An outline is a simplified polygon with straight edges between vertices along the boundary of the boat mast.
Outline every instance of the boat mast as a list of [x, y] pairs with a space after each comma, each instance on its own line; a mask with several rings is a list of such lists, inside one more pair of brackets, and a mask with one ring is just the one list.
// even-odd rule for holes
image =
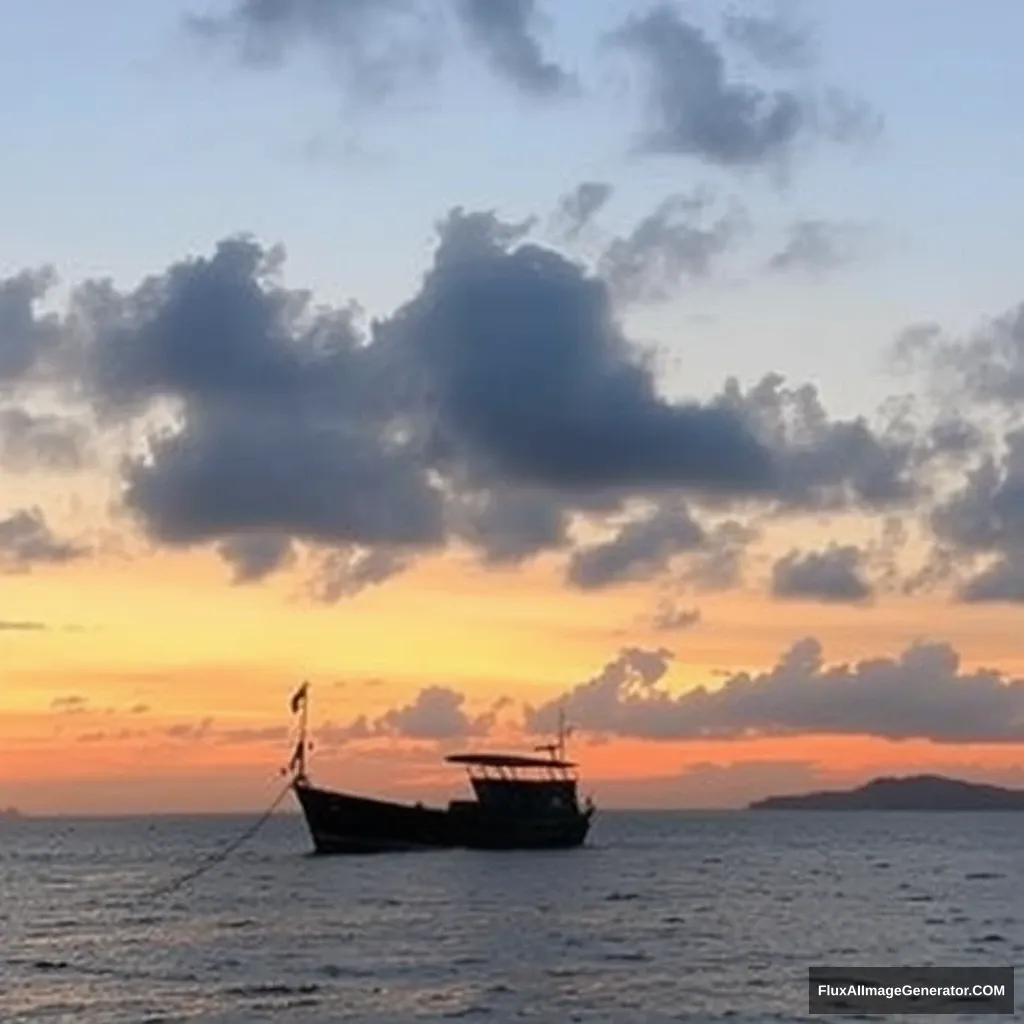
[[293, 714], [299, 714], [298, 740], [288, 769], [293, 775], [293, 782], [305, 784], [308, 780], [306, 769], [308, 724], [309, 682], [304, 682], [291, 698], [290, 706]]

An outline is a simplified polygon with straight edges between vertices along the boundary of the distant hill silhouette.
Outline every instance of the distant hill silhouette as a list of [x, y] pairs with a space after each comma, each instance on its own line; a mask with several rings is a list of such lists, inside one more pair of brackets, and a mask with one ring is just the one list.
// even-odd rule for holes
[[902, 778], [884, 777], [877, 778], [858, 788], [845, 791], [820, 791], [799, 795], [773, 796], [749, 804], [750, 810], [819, 810], [968, 811], [992, 810], [1007, 811], [1024, 811], [1024, 790], [1015, 790], [987, 784], [980, 784], [934, 775], [920, 775]]
[[8, 808], [0, 808], [0, 821], [9, 820], [7, 821], [19, 820], [24, 816], [15, 808], [12, 807]]

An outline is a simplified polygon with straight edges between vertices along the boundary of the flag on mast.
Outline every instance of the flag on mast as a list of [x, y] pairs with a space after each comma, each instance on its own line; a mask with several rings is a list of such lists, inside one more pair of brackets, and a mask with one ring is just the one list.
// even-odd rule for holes
[[293, 695], [290, 702], [290, 706], [292, 714], [297, 714], [307, 700], [309, 686], [309, 682], [304, 682]]

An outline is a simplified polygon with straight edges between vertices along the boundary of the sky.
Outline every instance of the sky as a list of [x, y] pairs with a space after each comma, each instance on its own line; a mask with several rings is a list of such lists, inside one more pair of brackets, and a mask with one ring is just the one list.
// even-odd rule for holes
[[561, 708], [574, 727], [570, 746], [600, 807], [732, 807], [771, 793], [856, 784], [876, 775], [930, 771], [1024, 786], [1024, 650], [1018, 641], [1024, 594], [1024, 244], [1022, 6], [1006, 0], [665, 3], [624, 0], [97, 0], [12, 3], [0, 47], [0, 480], [0, 803], [38, 814], [246, 810], [267, 804], [290, 750], [289, 694], [311, 681], [315, 777], [324, 784], [395, 797], [447, 799], [464, 785], [442, 762], [453, 749], [528, 748], [546, 741]]

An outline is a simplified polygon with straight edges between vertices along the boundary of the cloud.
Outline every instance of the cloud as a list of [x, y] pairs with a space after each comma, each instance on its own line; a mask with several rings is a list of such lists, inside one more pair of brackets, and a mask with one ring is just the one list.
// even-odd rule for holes
[[330, 73], [350, 96], [361, 101], [376, 102], [386, 98], [407, 82], [420, 80], [439, 63], [439, 42], [435, 27], [422, 6], [409, 0], [237, 0], [226, 15], [191, 15], [186, 18], [186, 28], [195, 38], [230, 47], [245, 66], [257, 69], [277, 67], [294, 54], [313, 48], [326, 57]]
[[740, 413], [764, 446], [776, 453], [774, 490], [782, 507], [828, 510], [857, 507], [876, 510], [909, 504], [921, 494], [922, 484], [918, 474], [934, 451], [922, 447], [918, 433], [906, 430], [897, 418], [875, 429], [864, 416], [849, 420], [831, 420], [814, 385], [787, 386], [782, 376], [771, 372], [745, 392], [735, 380], [727, 381], [719, 403]]
[[709, 276], [717, 260], [734, 242], [746, 223], [745, 215], [738, 207], [728, 211], [710, 223], [704, 223], [710, 202], [705, 195], [680, 195], [669, 196], [650, 214], [640, 220], [629, 234], [613, 240], [600, 258], [598, 269], [620, 303], [657, 302], [672, 298], [688, 280], [703, 279]]
[[750, 545], [761, 535], [757, 527], [734, 520], [728, 520], [718, 524], [709, 531], [705, 544], [689, 560], [684, 570], [677, 578], [677, 583], [684, 585], [688, 584], [707, 591], [726, 590], [738, 585], [742, 582], [744, 558]]
[[454, 534], [479, 552], [485, 565], [493, 566], [516, 566], [541, 553], [563, 549], [569, 542], [570, 513], [558, 497], [543, 489], [526, 486], [509, 486], [496, 483], [482, 490], [468, 487], [464, 493], [453, 496], [449, 510], [449, 523]]
[[[832, 89], [820, 95], [793, 88], [772, 88], [732, 79], [723, 50], [707, 33], [685, 19], [674, 3], [660, 3], [643, 14], [632, 14], [611, 40], [641, 62], [649, 78], [650, 125], [642, 136], [641, 145], [647, 152], [687, 156], [721, 167], [736, 169], [786, 166], [800, 146], [821, 137], [845, 142], [877, 129], [877, 119], [865, 104]], [[769, 43], [765, 23], [730, 19], [725, 28], [764, 58], [773, 48], [777, 59], [781, 53], [779, 32]]]
[[1024, 681], [987, 669], [963, 672], [957, 652], [950, 644], [926, 642], [913, 643], [897, 657], [878, 657], [849, 664], [826, 666], [820, 641], [809, 637], [794, 644], [771, 670], [753, 675], [743, 672], [731, 675], [715, 690], [702, 686], [678, 695], [658, 685], [669, 670], [670, 656], [667, 651], [627, 648], [597, 675], [538, 707], [527, 709], [526, 724], [533, 732], [544, 732], [560, 707], [579, 729], [605, 735], [661, 740], [714, 739], [811, 734], [868, 735], [895, 740], [924, 739], [939, 743], [1019, 743], [1024, 737]]
[[769, 270], [776, 273], [797, 273], [817, 276], [845, 265], [853, 259], [854, 229], [847, 225], [833, 223], [821, 220], [801, 220], [792, 225], [787, 238], [781, 248], [770, 257], [767, 264]]
[[808, 26], [795, 21], [787, 10], [779, 8], [771, 13], [728, 11], [723, 18], [725, 35], [729, 41], [741, 47], [763, 65], [774, 70], [781, 71], [811, 68], [817, 61], [816, 42]]
[[[948, 494], [931, 509], [927, 520], [935, 545], [927, 564], [912, 585], [932, 585], [952, 577], [960, 580], [958, 596], [966, 602], [1024, 602], [1024, 463], [1024, 429], [1018, 428], [1005, 433], [1000, 453], [986, 452], [966, 473], [960, 486]], [[972, 575], [980, 560], [987, 563]]]
[[60, 347], [62, 337], [59, 319], [53, 315], [37, 316], [37, 306], [47, 295], [56, 283], [56, 271], [49, 267], [38, 269], [29, 269], [7, 278], [0, 279], [0, 391], [7, 390], [33, 376]]
[[[686, 563], [686, 578], [699, 586], [728, 586], [740, 576], [742, 554], [756, 535], [756, 514], [901, 508], [920, 494], [926, 451], [953, 450], [956, 430], [924, 439], [893, 424], [830, 419], [813, 386], [793, 386], [771, 373], [745, 391], [734, 379], [708, 401], [665, 398], [650, 357], [625, 335], [609, 283], [581, 262], [529, 239], [534, 221], [504, 222], [492, 212], [455, 209], [438, 226], [434, 257], [414, 294], [390, 315], [366, 324], [354, 304], [315, 305], [310, 292], [282, 285], [285, 252], [245, 236], [222, 239], [210, 254], [183, 259], [123, 291], [108, 282], [87, 281], [73, 290], [58, 342], [62, 387], [82, 401], [102, 432], [102, 445], [119, 451], [120, 501], [151, 541], [170, 548], [210, 545], [231, 568], [235, 583], [256, 582], [292, 564], [301, 547], [315, 566], [309, 592], [328, 603], [389, 579], [422, 554], [462, 543], [487, 565], [517, 565], [538, 555], [569, 550], [578, 525], [615, 526], [623, 531], [613, 547], [571, 556], [570, 579], [647, 578], [682, 543], [651, 536], [682, 503], [719, 513], [739, 509], [743, 515], [714, 525]], [[71, 464], [74, 433], [63, 420], [40, 413], [7, 413], [8, 435]], [[624, 241], [634, 261], [608, 259], [623, 280], [672, 282], [673, 271], [653, 238], [639, 231]], [[628, 509], [661, 510], [647, 527], [628, 524]], [[655, 547], [618, 559], [641, 542]], [[678, 201], [696, 211], [699, 200]]]
[[947, 413], [962, 409], [965, 396], [978, 405], [1010, 417], [1013, 422], [1020, 421], [1019, 402], [1024, 396], [1024, 303], [1020, 303], [989, 319], [965, 337], [957, 338], [946, 335], [938, 324], [918, 323], [906, 328], [893, 343], [890, 355], [893, 366], [897, 371], [923, 374], [933, 392], [932, 396]]
[[545, 58], [535, 32], [537, 17], [537, 0], [456, 0], [458, 13], [470, 37], [484, 53], [495, 72], [525, 93], [545, 97], [566, 92], [573, 84], [572, 76], [557, 64]]
[[731, 411], [690, 403], [671, 404], [658, 396], [652, 371], [639, 361], [615, 320], [607, 288], [578, 265], [551, 250], [531, 244], [508, 247], [508, 230], [491, 218], [455, 211], [443, 226], [434, 264], [419, 294], [382, 327], [383, 338], [403, 351], [422, 375], [434, 403], [438, 446], [447, 454], [460, 455], [479, 472], [495, 474], [510, 482], [572, 490], [678, 485], [751, 492], [768, 485], [772, 458]]
[[645, 517], [628, 522], [608, 541], [576, 549], [571, 556], [567, 570], [568, 582], [583, 589], [595, 589], [622, 582], [651, 579], [664, 572], [674, 555], [701, 547], [707, 541], [707, 533], [684, 503], [672, 503], [657, 507]]
[[495, 75], [521, 92], [538, 97], [550, 97], [573, 90], [574, 77], [544, 55], [538, 37], [539, 16], [536, 0], [454, 0], [454, 5], [437, 5], [416, 0], [237, 0], [225, 15], [189, 15], [184, 23], [192, 38], [229, 48], [244, 66], [260, 70], [280, 67], [289, 59], [313, 51], [325, 59], [327, 70], [349, 98], [360, 103], [379, 103], [403, 89], [421, 85], [436, 73], [448, 56], [448, 15], [453, 15], [474, 50], [480, 52]]
[[864, 577], [865, 553], [855, 545], [840, 545], [834, 543], [822, 551], [808, 551], [792, 550], [777, 561], [772, 569], [771, 592], [776, 598], [814, 600], [828, 603], [864, 603], [873, 597], [873, 587]]
[[40, 509], [34, 507], [17, 510], [0, 520], [0, 572], [28, 572], [36, 565], [47, 564], [62, 564], [82, 557], [89, 551], [84, 546], [58, 537], [52, 530]]
[[230, 538], [218, 545], [217, 550], [221, 558], [233, 568], [233, 583], [242, 584], [259, 582], [276, 571], [290, 564], [294, 558], [294, 548], [290, 538], [286, 535], [269, 533], [259, 533]]
[[477, 715], [467, 713], [465, 695], [447, 686], [433, 685], [421, 689], [411, 703], [388, 711], [372, 720], [362, 715], [351, 724], [318, 729], [316, 734], [326, 743], [337, 744], [382, 737], [393, 737], [420, 740], [442, 741], [486, 735], [494, 726], [497, 713], [508, 703], [504, 699], [497, 702], [487, 711]]
[[1000, 557], [969, 579], [959, 588], [958, 596], [964, 603], [1003, 603], [1024, 604], [1024, 553], [1015, 550], [1012, 554]]
[[786, 92], [771, 96], [752, 86], [729, 83], [723, 56], [713, 41], [699, 29], [685, 21], [675, 7], [662, 3], [643, 15], [632, 14], [612, 39], [642, 60], [650, 77], [651, 126], [643, 138], [644, 147], [653, 152], [683, 154], [727, 166], [758, 165], [788, 150], [804, 129], [806, 116], [797, 97]]
[[53, 712], [64, 714], [79, 714], [85, 711], [89, 703], [86, 697], [79, 695], [70, 695], [54, 698], [51, 702], [50, 707]]
[[612, 197], [614, 189], [610, 183], [595, 181], [584, 181], [579, 184], [569, 193], [560, 198], [555, 217], [556, 223], [560, 224], [564, 236], [567, 241], [574, 242]]
[[212, 738], [214, 719], [209, 716], [197, 722], [181, 722], [170, 725], [163, 730], [163, 735], [173, 740], [192, 741], [198, 741]]
[[331, 550], [324, 554], [309, 585], [309, 590], [314, 599], [323, 603], [332, 604], [344, 597], [351, 597], [372, 586], [379, 585], [401, 572], [407, 565], [400, 553], [385, 548], [367, 549], [349, 547], [339, 550]]
[[0, 632], [39, 632], [46, 631], [50, 628], [48, 624], [44, 622], [32, 620], [0, 620]]
[[[309, 294], [285, 289], [274, 282], [282, 255], [245, 239], [222, 241], [212, 257], [181, 262], [93, 313], [90, 384], [94, 401], [105, 416], [130, 417], [149, 412], [160, 402], [177, 401], [180, 410], [175, 428], [150, 433], [147, 452], [124, 463], [124, 505], [139, 518], [154, 539], [169, 545], [185, 545], [254, 534], [284, 536], [326, 544], [429, 544], [442, 539], [441, 504], [414, 452], [393, 433], [394, 412], [380, 404], [379, 368], [366, 353], [349, 309], [311, 310]], [[222, 552], [230, 558], [238, 554], [237, 541]]]
[[661, 600], [651, 618], [651, 625], [656, 631], [671, 632], [683, 631], [692, 628], [701, 622], [702, 616], [699, 608], [693, 608], [681, 607], [671, 600]]
[[13, 471], [44, 469], [56, 472], [78, 470], [85, 464], [88, 456], [89, 434], [81, 423], [67, 417], [53, 414], [36, 414], [20, 407], [10, 406], [0, 409], [0, 461], [6, 469]]

